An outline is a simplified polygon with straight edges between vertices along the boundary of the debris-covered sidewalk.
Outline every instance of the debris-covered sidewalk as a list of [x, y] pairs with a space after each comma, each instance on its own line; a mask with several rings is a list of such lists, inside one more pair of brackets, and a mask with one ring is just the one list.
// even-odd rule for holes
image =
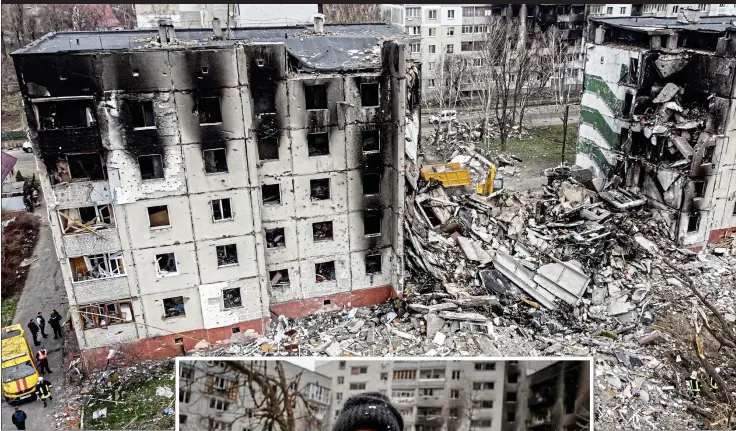
[[[735, 342], [736, 244], [733, 237], [697, 252], [676, 247], [669, 239], [662, 221], [649, 212], [643, 197], [614, 185], [595, 193], [589, 171], [562, 167], [547, 170], [548, 185], [533, 193], [499, 190], [486, 197], [459, 187], [445, 188], [437, 182], [418, 179], [407, 199], [405, 235], [407, 275], [404, 297], [378, 306], [324, 314], [293, 320], [280, 317], [266, 338], [254, 333], [235, 334], [231, 343], [211, 347], [202, 342], [193, 355], [470, 356], [595, 356], [597, 426], [606, 429], [726, 428], [730, 422], [727, 406], [736, 396]], [[491, 162], [469, 149], [462, 149], [463, 165], [482, 173]]]

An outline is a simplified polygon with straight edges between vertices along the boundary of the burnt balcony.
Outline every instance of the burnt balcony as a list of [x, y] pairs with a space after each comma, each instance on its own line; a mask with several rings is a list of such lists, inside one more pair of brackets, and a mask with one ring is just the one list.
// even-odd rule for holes
[[86, 127], [75, 127], [55, 129], [38, 130], [39, 142], [39, 146], [42, 154], [53, 152], [59, 152], [60, 147], [65, 152], [74, 152], [96, 150], [102, 150], [102, 143], [99, 131], [96, 126], [90, 126]]

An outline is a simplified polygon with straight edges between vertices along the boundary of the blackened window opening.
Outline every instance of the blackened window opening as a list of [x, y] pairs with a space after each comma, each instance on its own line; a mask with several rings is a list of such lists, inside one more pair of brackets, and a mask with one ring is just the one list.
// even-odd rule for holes
[[278, 142], [276, 137], [258, 137], [258, 153], [260, 161], [277, 160], [279, 159], [278, 148]]
[[699, 227], [700, 219], [700, 213], [691, 213], [688, 217], [688, 221], [687, 232], [689, 233], [698, 231]]
[[365, 266], [366, 274], [372, 274], [381, 272], [381, 254], [374, 254], [372, 255], [367, 255], [365, 258]]
[[268, 185], [262, 185], [262, 197], [264, 205], [281, 205], [280, 184], [270, 184]]
[[313, 223], [313, 241], [317, 242], [320, 241], [328, 241], [333, 239], [333, 225], [332, 221], [321, 222]]
[[138, 128], [155, 127], [155, 123], [153, 107], [153, 101], [148, 101], [136, 102], [130, 102], [130, 110], [133, 127]]
[[371, 235], [380, 235], [381, 231], [381, 217], [379, 212], [375, 211], [371, 211], [369, 212], [365, 212], [363, 216], [364, 220], [364, 233], [366, 236]]
[[318, 179], [310, 180], [310, 196], [311, 200], [326, 200], [330, 199], [330, 181], [328, 177], [323, 179]]
[[376, 152], [380, 150], [380, 134], [379, 130], [365, 130], [361, 132], [362, 144], [362, 148], [363, 152]]
[[105, 179], [105, 173], [102, 164], [102, 157], [97, 153], [91, 154], [70, 154], [66, 156], [69, 172], [72, 180], [88, 180], [92, 181]]
[[282, 270], [270, 271], [269, 276], [271, 287], [284, 288], [288, 287], [290, 283], [289, 275], [288, 270], [284, 269]]
[[227, 159], [227, 152], [225, 148], [221, 148], [217, 149], [203, 150], [203, 156], [205, 167], [205, 172], [209, 174], [210, 173], [219, 173], [228, 172]]
[[703, 181], [698, 181], [694, 182], [694, 196], [697, 198], [703, 198], [705, 195], [706, 183]]
[[208, 124], [214, 124], [221, 123], [222, 119], [220, 101], [220, 97], [200, 97], [198, 100], [198, 105], [199, 121], [201, 125]]
[[169, 208], [165, 205], [161, 206], [156, 206], [148, 207], [147, 209], [149, 220], [149, 226], [152, 228], [162, 227], [166, 227], [170, 226], [170, 221], [168, 209]]
[[180, 316], [183, 317], [187, 314], [185, 314], [184, 300], [183, 296], [176, 296], [178, 297], [166, 298], [163, 299], [163, 305], [165, 313], [165, 318], [172, 317], [176, 317]]
[[177, 265], [174, 253], [165, 253], [163, 254], [156, 255], [157, 266], [158, 272], [161, 275], [173, 274], [178, 272]]
[[380, 193], [380, 174], [370, 173], [372, 174], [363, 174], [363, 195], [376, 195]]
[[321, 282], [334, 280], [336, 279], [335, 272], [335, 264], [333, 260], [328, 262], [318, 263], [315, 266], [316, 282]]
[[224, 308], [227, 309], [241, 307], [242, 303], [241, 293], [239, 288], [234, 288], [230, 289], [223, 289], [223, 298]]
[[713, 162], [713, 158], [715, 151], [715, 146], [711, 145], [711, 146], [706, 147], [703, 154], [702, 163], [711, 163]]
[[96, 124], [93, 112], [93, 105], [91, 100], [77, 100], [75, 101], [51, 102], [38, 103], [37, 105], [39, 120], [39, 126], [41, 130], [65, 129], [70, 128], [83, 128], [92, 127]]
[[312, 133], [308, 135], [308, 152], [310, 157], [317, 156], [329, 155], [329, 141], [327, 133]]
[[565, 371], [564, 376], [565, 383], [564, 388], [565, 391], [564, 396], [564, 402], [566, 414], [569, 414], [574, 412], [580, 378], [580, 368], [576, 367]]
[[361, 96], [361, 107], [377, 107], [379, 104], [379, 83], [363, 83], [360, 88]]
[[158, 154], [150, 155], [139, 156], [138, 159], [142, 180], [148, 180], [164, 178], [164, 173], [162, 160], [162, 156]]
[[276, 228], [272, 229], [266, 229], [266, 236], [267, 248], [276, 248], [285, 246], [285, 237], [284, 228]]
[[216, 246], [216, 250], [218, 263], [218, 266], [233, 265], [238, 263], [237, 248], [236, 244], [227, 244], [229, 245]]
[[622, 109], [622, 116], [627, 119], [630, 115], [633, 101], [633, 93], [629, 92], [628, 91], [625, 95], [624, 101]]
[[305, 85], [306, 110], [321, 109], [327, 109], [327, 90], [326, 85]]

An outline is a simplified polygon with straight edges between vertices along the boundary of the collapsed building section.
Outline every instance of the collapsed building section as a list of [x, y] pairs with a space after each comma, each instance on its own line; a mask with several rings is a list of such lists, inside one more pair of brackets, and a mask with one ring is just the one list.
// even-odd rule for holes
[[323, 25], [323, 16], [317, 15], [314, 26], [234, 29], [223, 39], [221, 28], [176, 30], [164, 19], [158, 31], [76, 32], [50, 34], [13, 54], [29, 121], [29, 135], [44, 171], [41, 179], [50, 212], [57, 253], [61, 262], [79, 343], [90, 361], [105, 357], [101, 347], [128, 342], [143, 355], [172, 355], [192, 347], [192, 340], [215, 342], [251, 327], [260, 331], [272, 315], [299, 316], [321, 309], [378, 303], [403, 290], [402, 230], [405, 140], [408, 119], [418, 131], [418, 93], [415, 67], [407, 60], [402, 34], [388, 25]]
[[593, 182], [604, 200], [621, 209], [642, 204], [639, 198], [644, 197], [657, 217], [667, 226], [671, 238], [679, 244], [693, 246], [718, 240], [736, 229], [736, 146], [734, 142], [734, 91], [733, 72], [736, 65], [736, 28], [725, 18], [686, 19], [682, 13], [680, 18], [628, 18], [592, 19], [589, 40], [595, 41], [588, 49], [578, 146], [577, 164], [594, 170]]

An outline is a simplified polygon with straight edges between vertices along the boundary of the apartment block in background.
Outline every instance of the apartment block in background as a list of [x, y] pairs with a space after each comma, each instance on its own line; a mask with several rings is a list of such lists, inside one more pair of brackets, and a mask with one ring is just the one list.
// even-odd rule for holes
[[318, 4], [135, 4], [134, 9], [136, 13], [137, 28], [141, 29], [152, 28], [157, 28], [159, 18], [170, 18], [175, 28], [208, 28], [213, 19], [217, 18], [224, 27], [269, 27], [311, 24], [314, 14], [322, 13], [322, 7]]
[[717, 16], [731, 16], [736, 14], [736, 4], [588, 4], [589, 16], [595, 17], [676, 17], [681, 10], [686, 9], [692, 9], [698, 11], [698, 15], [702, 17]]
[[312, 28], [290, 27], [234, 30], [228, 37], [217, 23], [212, 29], [177, 29], [164, 19], [157, 30], [52, 33], [13, 53], [46, 203], [79, 344], [90, 364], [103, 364], [109, 346], [136, 351], [130, 358], [177, 355], [201, 340], [214, 342], [250, 328], [263, 332], [271, 315], [299, 316], [317, 311], [376, 304], [403, 290], [403, 234], [404, 152], [407, 124], [419, 123], [419, 101], [416, 78], [418, 72], [406, 57], [402, 34], [388, 24], [324, 25], [320, 15]]
[[585, 89], [582, 99], [576, 164], [593, 170], [597, 187], [614, 186], [601, 197], [623, 208], [636, 204], [637, 197], [626, 193], [623, 188], [646, 198], [655, 217], [668, 227], [671, 238], [681, 245], [696, 247], [727, 236], [736, 229], [736, 144], [736, 124], [733, 73], [736, 63], [736, 31], [731, 23], [734, 17], [700, 17], [696, 11], [680, 11], [678, 18], [591, 18], [590, 40], [585, 71]]

